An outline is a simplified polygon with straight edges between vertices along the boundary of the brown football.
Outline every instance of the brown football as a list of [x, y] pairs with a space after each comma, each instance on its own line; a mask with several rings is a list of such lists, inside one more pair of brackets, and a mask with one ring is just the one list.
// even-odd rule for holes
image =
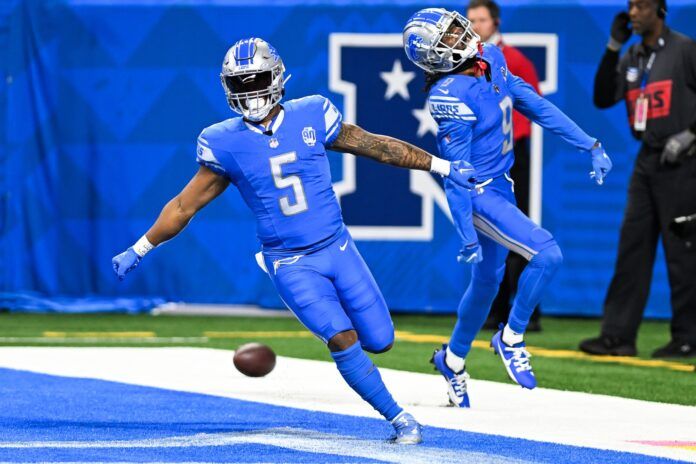
[[247, 343], [237, 348], [234, 354], [233, 363], [238, 370], [245, 375], [251, 377], [263, 377], [269, 373], [274, 369], [276, 362], [276, 356], [270, 347], [259, 343]]

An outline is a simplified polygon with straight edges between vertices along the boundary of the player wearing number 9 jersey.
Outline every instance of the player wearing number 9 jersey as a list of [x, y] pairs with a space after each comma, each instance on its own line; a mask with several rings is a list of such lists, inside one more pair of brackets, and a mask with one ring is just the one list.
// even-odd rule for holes
[[591, 176], [601, 185], [612, 164], [597, 140], [589, 136], [555, 106], [540, 96], [523, 80], [509, 73], [502, 52], [493, 44], [482, 45], [468, 20], [458, 13], [439, 9], [424, 9], [409, 18], [403, 34], [405, 52], [410, 60], [426, 71], [429, 109], [438, 126], [437, 140], [441, 156], [451, 161], [458, 160], [470, 162], [476, 170], [478, 185], [471, 191], [462, 189], [446, 180], [445, 188], [449, 206], [462, 241], [460, 261], [473, 264], [471, 281], [458, 306], [458, 318], [449, 343], [435, 352], [432, 361], [448, 382], [448, 393], [452, 402], [461, 407], [469, 407], [466, 380], [465, 360], [474, 339], [486, 318], [503, 276], [506, 257], [509, 250], [518, 253], [530, 261], [521, 276], [508, 323], [493, 338], [491, 344], [513, 381], [529, 389], [537, 386], [522, 336], [533, 310], [562, 261], [562, 254], [552, 235], [529, 219], [516, 207], [512, 181], [508, 173], [514, 162], [512, 123], [513, 107], [533, 121], [557, 134], [581, 151], [591, 154], [593, 169]]
[[340, 113], [328, 99], [317, 95], [281, 103], [285, 82], [283, 62], [270, 44], [257, 37], [236, 42], [225, 55], [221, 77], [230, 107], [243, 116], [209, 126], [199, 135], [197, 151], [198, 172], [184, 189], [166, 205], [156, 222], [135, 245], [113, 258], [113, 268], [121, 279], [138, 265], [149, 250], [180, 233], [196, 212], [224, 191], [230, 183], [236, 186], [258, 221], [257, 234], [263, 248], [256, 261], [268, 274], [283, 300], [301, 322], [328, 346], [340, 372], [350, 386], [395, 427], [394, 441], [403, 445], [421, 442], [420, 425], [395, 402], [365, 351], [376, 353], [387, 351], [394, 341], [394, 329], [384, 298], [343, 223], [339, 205], [333, 191], [326, 148], [347, 152], [397, 166], [436, 172], [466, 189], [474, 186], [474, 170], [465, 162], [449, 162], [399, 140], [367, 132], [355, 125], [344, 123]]

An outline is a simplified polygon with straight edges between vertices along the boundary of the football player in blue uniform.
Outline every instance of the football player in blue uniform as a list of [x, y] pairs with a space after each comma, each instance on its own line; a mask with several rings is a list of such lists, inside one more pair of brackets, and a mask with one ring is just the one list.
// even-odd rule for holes
[[257, 220], [257, 235], [263, 247], [256, 260], [268, 274], [282, 299], [300, 321], [327, 345], [340, 373], [351, 387], [395, 427], [394, 441], [401, 444], [415, 444], [421, 441], [421, 426], [395, 402], [382, 380], [379, 372], [365, 352], [380, 353], [390, 349], [394, 340], [394, 329], [385, 300], [343, 222], [340, 208], [332, 187], [327, 149], [368, 157], [380, 162], [402, 167], [436, 172], [464, 188], [474, 187], [473, 170], [465, 161], [449, 163], [405, 142], [385, 136], [372, 134], [354, 125], [343, 122], [341, 114], [327, 98], [317, 95], [280, 103], [284, 93], [284, 66], [274, 47], [261, 39], [251, 38], [234, 43], [224, 58], [221, 78], [230, 108], [242, 116], [209, 126], [198, 136], [197, 159], [199, 170], [184, 189], [165, 206], [153, 226], [130, 248], [113, 258], [113, 268], [121, 279], [138, 265], [148, 251], [179, 234], [198, 211], [224, 191], [230, 183], [235, 185]]
[[504, 273], [505, 260], [509, 251], [517, 252], [530, 262], [522, 275], [508, 322], [492, 338], [491, 346], [500, 357], [511, 379], [526, 388], [533, 389], [536, 383], [523, 337], [532, 312], [562, 261], [561, 251], [552, 235], [525, 216], [516, 206], [512, 180], [508, 172], [514, 161], [512, 123], [513, 107], [531, 120], [558, 135], [591, 158], [593, 169], [591, 175], [600, 186], [613, 165], [599, 142], [586, 134], [555, 106], [537, 94], [531, 86], [509, 72], [501, 50], [491, 44], [482, 45], [468, 20], [456, 12], [433, 8], [419, 11], [410, 18], [403, 32], [404, 48], [409, 59], [426, 72], [429, 109], [438, 126], [437, 141], [441, 157], [451, 161], [459, 160], [470, 162], [476, 170], [477, 186], [472, 190], [462, 189], [445, 178], [445, 192], [462, 244], [459, 260], [473, 265], [471, 281], [458, 307], [458, 318], [449, 343], [435, 352], [432, 361], [447, 381], [450, 400], [459, 407], [469, 407], [465, 361], [474, 339], [486, 319]]

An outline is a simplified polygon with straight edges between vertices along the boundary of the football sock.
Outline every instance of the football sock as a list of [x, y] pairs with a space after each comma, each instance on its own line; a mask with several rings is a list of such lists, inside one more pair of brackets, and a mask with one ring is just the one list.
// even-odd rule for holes
[[380, 374], [377, 368], [363, 350], [360, 343], [356, 343], [345, 350], [331, 353], [339, 371], [351, 388], [355, 391], [387, 420], [392, 421], [398, 414], [402, 412], [402, 408], [397, 404], [383, 382]]
[[445, 362], [450, 369], [455, 373], [459, 373], [464, 370], [465, 366], [465, 359], [459, 356], [452, 352], [449, 345], [446, 350]]
[[506, 324], [503, 330], [502, 337], [503, 342], [508, 345], [512, 346], [523, 341], [523, 333], [518, 333], [513, 331], [510, 326]]

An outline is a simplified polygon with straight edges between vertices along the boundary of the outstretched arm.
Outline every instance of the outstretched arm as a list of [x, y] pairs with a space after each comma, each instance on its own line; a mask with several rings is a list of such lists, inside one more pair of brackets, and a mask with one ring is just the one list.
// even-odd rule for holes
[[225, 190], [229, 184], [228, 179], [216, 174], [205, 166], [201, 166], [196, 174], [178, 195], [173, 198], [165, 205], [156, 221], [147, 232], [132, 246], [112, 259], [112, 266], [121, 281], [126, 274], [138, 266], [143, 256], [158, 245], [172, 238], [182, 231], [196, 213]]
[[204, 166], [200, 166], [198, 171], [180, 193], [173, 198], [165, 205], [156, 221], [147, 232], [145, 236], [152, 246], [156, 246], [174, 237], [183, 230], [195, 214], [223, 192], [229, 184], [228, 180]]
[[464, 161], [458, 161], [452, 162], [433, 156], [421, 149], [404, 141], [387, 136], [371, 133], [354, 124], [342, 123], [339, 134], [328, 148], [336, 151], [345, 152], [374, 159], [378, 162], [406, 168], [433, 172], [449, 179], [458, 185], [470, 189], [475, 186], [475, 170], [470, 164]]
[[406, 142], [388, 136], [373, 134], [354, 124], [343, 123], [339, 133], [330, 147], [333, 150], [371, 158], [379, 162], [407, 168], [427, 171], [431, 170], [434, 157], [427, 152]]
[[581, 150], [590, 152], [591, 156], [593, 169], [589, 175], [601, 186], [606, 176], [612, 168], [612, 162], [597, 139], [590, 137], [573, 121], [553, 104], [539, 95], [526, 83], [516, 76], [509, 74], [508, 79], [508, 88], [515, 99], [513, 106], [523, 114], [546, 129], [550, 130], [560, 136], [567, 142]]
[[560, 136], [567, 142], [581, 150], [590, 151], [597, 141], [588, 135], [572, 120], [564, 113], [549, 101], [537, 94], [531, 86], [518, 77], [508, 73], [508, 88], [514, 99], [513, 107], [525, 116], [536, 123]]

